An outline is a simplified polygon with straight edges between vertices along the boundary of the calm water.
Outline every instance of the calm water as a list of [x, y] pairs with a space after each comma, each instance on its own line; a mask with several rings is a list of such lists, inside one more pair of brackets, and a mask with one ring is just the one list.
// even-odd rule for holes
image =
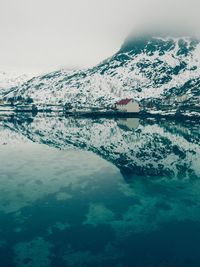
[[42, 115], [34, 117], [28, 116], [6, 116], [0, 115], [0, 267], [74, 267], [78, 266], [133, 267], [200, 267], [200, 255], [199, 251], [200, 233], [200, 127], [198, 122], [184, 121], [180, 122], [151, 119], [101, 119], [97, 120], [53, 117]]

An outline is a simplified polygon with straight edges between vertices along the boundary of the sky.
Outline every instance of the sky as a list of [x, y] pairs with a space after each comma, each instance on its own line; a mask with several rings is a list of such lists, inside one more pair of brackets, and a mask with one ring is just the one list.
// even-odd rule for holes
[[51, 71], [62, 68], [86, 68], [95, 65], [116, 52], [120, 47], [125, 39], [130, 33], [133, 34], [140, 32], [146, 27], [157, 27], [164, 28], [170, 26], [174, 28], [182, 27], [184, 29], [188, 27], [197, 31], [200, 24], [199, 15], [200, 5], [199, 0], [0, 0], [0, 71], [5, 71], [30, 72], [35, 73]]

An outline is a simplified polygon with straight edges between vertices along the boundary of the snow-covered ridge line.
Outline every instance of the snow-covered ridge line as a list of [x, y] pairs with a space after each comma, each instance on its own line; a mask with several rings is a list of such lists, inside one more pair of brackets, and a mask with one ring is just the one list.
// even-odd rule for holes
[[7, 92], [7, 90], [14, 87], [18, 87], [25, 83], [27, 81], [31, 79], [34, 75], [35, 74], [25, 74], [13, 72], [8, 72], [0, 71], [0, 95]]
[[[188, 37], [179, 37], [181, 38], [172, 37], [160, 38], [155, 36], [141, 39], [131, 39], [125, 42], [118, 53], [94, 67], [86, 70], [70, 71], [65, 71], [61, 70], [37, 77], [25, 83], [6, 95], [6, 99], [12, 98], [16, 99], [20, 97], [24, 99], [31, 98], [35, 104], [39, 103], [50, 104], [62, 104], [69, 103], [74, 107], [106, 107], [111, 106], [117, 101], [123, 98], [133, 98], [141, 102], [146, 99], [158, 101], [163, 100], [176, 108], [187, 100], [187, 107], [192, 103], [194, 109], [199, 104], [199, 88], [197, 84], [200, 79], [200, 44], [199, 40]], [[155, 108], [159, 111], [159, 105]], [[190, 111], [197, 112], [196, 109]]]

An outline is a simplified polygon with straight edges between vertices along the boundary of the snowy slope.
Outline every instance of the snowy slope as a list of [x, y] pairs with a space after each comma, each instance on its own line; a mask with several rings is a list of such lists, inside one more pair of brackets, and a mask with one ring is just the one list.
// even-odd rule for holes
[[30, 79], [30, 78], [34, 76], [31, 74], [22, 74], [10, 72], [6, 72], [0, 71], [0, 95], [3, 92], [7, 91], [8, 89], [13, 87], [17, 87], [21, 85]]
[[[191, 37], [174, 37], [144, 36], [146, 37], [128, 38], [117, 53], [97, 66], [83, 71], [58, 71], [37, 77], [16, 88], [10, 93], [4, 96], [7, 98], [20, 96], [25, 99], [32, 98], [35, 103], [57, 104], [60, 103], [70, 103], [74, 106], [93, 106], [102, 107], [111, 105], [121, 98], [133, 98], [139, 101], [154, 99], [158, 100], [158, 104], [161, 99], [179, 100], [182, 94], [187, 95], [187, 99], [199, 103], [199, 86], [195, 92], [196, 101], [193, 99], [194, 95], [191, 88], [187, 90], [187, 83], [191, 84], [200, 78], [200, 41]], [[184, 92], [180, 89], [184, 87]]]

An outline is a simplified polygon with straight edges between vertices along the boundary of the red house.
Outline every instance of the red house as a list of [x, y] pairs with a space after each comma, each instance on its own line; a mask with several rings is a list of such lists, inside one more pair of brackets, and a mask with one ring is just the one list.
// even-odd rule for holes
[[114, 105], [116, 105], [116, 109], [120, 110], [121, 111], [133, 113], [138, 113], [140, 111], [140, 107], [137, 101], [136, 101], [132, 99], [123, 99], [121, 100]]

